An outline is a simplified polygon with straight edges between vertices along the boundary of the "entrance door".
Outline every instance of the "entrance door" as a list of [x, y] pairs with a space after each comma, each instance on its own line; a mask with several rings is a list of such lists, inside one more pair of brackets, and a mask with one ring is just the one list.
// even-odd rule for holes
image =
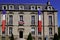
[[23, 38], [23, 31], [19, 31], [19, 38]]

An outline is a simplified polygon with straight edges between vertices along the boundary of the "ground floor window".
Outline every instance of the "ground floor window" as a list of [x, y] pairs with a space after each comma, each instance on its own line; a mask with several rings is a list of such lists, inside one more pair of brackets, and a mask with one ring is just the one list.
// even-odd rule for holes
[[41, 36], [40, 38], [39, 36], [38, 40], [42, 40]]
[[2, 37], [2, 40], [5, 40], [5, 37]]
[[35, 40], [35, 37], [33, 37], [33, 40]]
[[53, 38], [50, 38], [50, 40], [53, 40]]

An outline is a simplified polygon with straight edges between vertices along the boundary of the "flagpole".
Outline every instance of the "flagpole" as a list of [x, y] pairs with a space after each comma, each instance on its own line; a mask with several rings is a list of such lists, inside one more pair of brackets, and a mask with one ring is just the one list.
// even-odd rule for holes
[[7, 15], [7, 37], [8, 35], [8, 13]]

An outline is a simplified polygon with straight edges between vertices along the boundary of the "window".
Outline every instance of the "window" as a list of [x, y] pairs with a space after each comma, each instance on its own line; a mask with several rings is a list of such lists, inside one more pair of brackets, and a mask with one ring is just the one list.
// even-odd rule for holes
[[35, 25], [35, 16], [31, 16], [31, 25]]
[[41, 36], [40, 38], [39, 36], [38, 40], [42, 40]]
[[51, 38], [50, 36], [50, 40], [53, 40], [52, 36]]
[[52, 16], [49, 16], [49, 25], [52, 25]]
[[46, 37], [43, 39], [46, 40]]
[[49, 28], [49, 35], [52, 35], [52, 28]]
[[9, 27], [9, 34], [12, 34], [12, 27]]
[[9, 5], [9, 10], [14, 10], [14, 6], [13, 5]]
[[7, 5], [2, 5], [2, 10], [7, 10]]
[[2, 36], [5, 36], [5, 32], [2, 32]]
[[20, 21], [23, 21], [23, 15], [20, 15]]
[[35, 27], [32, 27], [31, 29], [31, 33], [34, 34], [35, 34]]
[[19, 8], [19, 10], [24, 10], [24, 6], [20, 5]]
[[23, 15], [21, 15], [19, 16], [20, 20], [18, 22], [19, 26], [23, 26], [24, 22], [23, 19]]
[[40, 6], [37, 6], [37, 10], [40, 10]]
[[52, 7], [50, 6], [48, 6], [48, 10], [52, 10]]
[[31, 10], [35, 10], [35, 6], [31, 6]]
[[2, 37], [2, 40], [5, 40], [5, 37]]
[[41, 32], [38, 32], [38, 35], [41, 35]]
[[23, 31], [20, 31], [19, 34], [19, 38], [23, 38]]
[[11, 15], [9, 15], [9, 25], [13, 25], [13, 16]]
[[33, 40], [35, 40], [35, 37], [33, 37]]

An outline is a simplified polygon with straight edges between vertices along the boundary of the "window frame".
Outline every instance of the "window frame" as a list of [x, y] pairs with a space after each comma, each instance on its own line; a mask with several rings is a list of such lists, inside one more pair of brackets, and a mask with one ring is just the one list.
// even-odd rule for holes
[[[31, 10], [36, 10], [35, 7], [36, 6], [31, 6]], [[32, 8], [33, 7], [35, 8]]]
[[[14, 5], [9, 5], [9, 10], [14, 10]], [[12, 8], [11, 9], [11, 7], [12, 7]]]
[[49, 27], [49, 35], [50, 35], [54, 34], [52, 33], [52, 29], [53, 28]]
[[[35, 25], [35, 19], [35, 15], [32, 15], [31, 18], [31, 25]], [[34, 18], [32, 18], [33, 16]]]
[[[11, 27], [9, 27], [9, 35], [10, 33], [11, 35], [13, 30], [12, 29], [14, 28]], [[10, 29], [11, 28], [11, 31]]]
[[52, 16], [49, 16], [49, 25], [52, 26]]
[[34, 36], [35, 34], [35, 27], [31, 27], [31, 32]]
[[[41, 8], [41, 7], [42, 6], [37, 6], [37, 11], [38, 10], [42, 9]], [[38, 7], [39, 7], [40, 7], [39, 9]]]
[[[8, 23], [9, 25], [13, 25], [13, 15], [9, 15], [9, 23]], [[10, 18], [10, 16], [12, 16], [12, 18]], [[12, 20], [11, 19], [12, 19]], [[12, 22], [11, 22], [12, 21]]]
[[[7, 5], [2, 5], [2, 10], [7, 10]], [[6, 7], [6, 9], [3, 8]]]
[[[19, 5], [19, 10], [24, 10], [24, 6], [23, 5]], [[21, 7], [22, 7], [22, 8], [21, 9]]]

